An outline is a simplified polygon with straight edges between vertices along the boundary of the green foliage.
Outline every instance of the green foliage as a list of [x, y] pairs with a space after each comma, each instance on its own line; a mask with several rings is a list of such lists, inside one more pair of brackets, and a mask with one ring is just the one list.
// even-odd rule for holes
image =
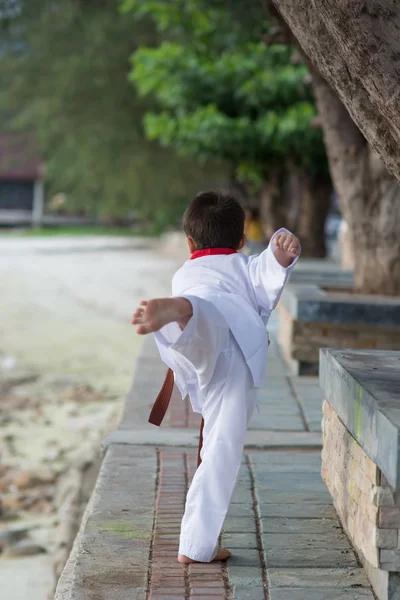
[[253, 32], [245, 27], [227, 11], [199, 0], [172, 0], [168, 3], [155, 0], [124, 0], [123, 11], [141, 18], [151, 17], [166, 39], [157, 46], [142, 46], [133, 54], [131, 79], [142, 97], [156, 100], [156, 107], [146, 112], [144, 123], [149, 140], [158, 140], [162, 146], [176, 148], [181, 155], [193, 156], [202, 161], [217, 159], [224, 161], [234, 168], [236, 179], [256, 186], [267, 178], [270, 171], [288, 160], [312, 171], [327, 167], [321, 131], [310, 124], [316, 113], [305, 66], [292, 62], [293, 48], [278, 44], [267, 46], [259, 39], [270, 26], [261, 20]]
[[203, 180], [204, 174], [192, 160], [178, 159], [173, 152], [161, 149], [158, 143], [146, 141], [141, 120], [154, 103], [146, 99], [140, 99], [128, 79], [131, 53], [140, 45], [149, 45], [155, 42], [158, 35], [149, 20], [137, 21], [133, 14], [120, 14], [118, 0], [102, 0], [96, 3], [85, 0], [21, 0], [17, 3], [10, 0], [0, 0], [0, 26], [2, 33], [0, 48], [0, 127], [35, 131], [44, 153], [49, 194], [62, 191], [68, 195], [68, 208], [96, 215], [125, 215], [130, 209], [138, 210], [146, 216], [166, 204], [180, 206], [182, 197], [192, 194]]
[[266, 27], [263, 17], [260, 0], [249, 0], [256, 3], [244, 12], [251, 17], [251, 27], [246, 19], [246, 26], [243, 26], [243, 14], [238, 18], [239, 13], [225, 0], [217, 0], [212, 2], [204, 0], [122, 0], [121, 11], [126, 14], [134, 14], [138, 19], [151, 17], [156, 26], [157, 30], [163, 34], [163, 38], [176, 38], [191, 45], [216, 48], [226, 48], [229, 44], [232, 48], [238, 41], [255, 40], [259, 41]]

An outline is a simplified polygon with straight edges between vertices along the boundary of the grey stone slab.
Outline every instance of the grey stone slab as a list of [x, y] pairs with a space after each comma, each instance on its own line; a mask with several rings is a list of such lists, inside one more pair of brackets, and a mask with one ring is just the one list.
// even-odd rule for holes
[[228, 511], [227, 517], [235, 517], [233, 518], [240, 517], [254, 517], [254, 513], [253, 506], [252, 504], [231, 504]]
[[341, 532], [342, 530], [339, 520], [335, 521], [334, 519], [312, 519], [302, 518], [298, 519], [294, 518], [264, 518], [261, 520], [263, 533], [267, 533], [308, 534], [312, 534], [316, 533], [321, 534], [329, 534], [333, 532]]
[[245, 447], [249, 448], [266, 449], [286, 448], [307, 449], [318, 449], [322, 447], [322, 438], [321, 433], [304, 431], [261, 431], [253, 430], [247, 432], [245, 443]]
[[301, 417], [297, 416], [282, 416], [278, 415], [268, 416], [264, 418], [260, 415], [258, 418], [254, 418], [249, 428], [255, 430], [266, 429], [274, 431], [304, 431], [305, 427]]
[[253, 501], [252, 494], [250, 489], [246, 489], [241, 486], [238, 486], [235, 490], [232, 497], [232, 504], [249, 504], [253, 505]]
[[237, 548], [242, 549], [257, 549], [258, 545], [256, 535], [253, 533], [230, 533], [226, 532], [223, 537], [224, 543], [229, 549]]
[[270, 589], [270, 600], [374, 600], [374, 596], [370, 590], [363, 588], [343, 588], [341, 589], [324, 587], [320, 589], [316, 588], [302, 588], [296, 589], [274, 588]]
[[245, 585], [235, 585], [233, 595], [234, 600], [265, 600], [264, 590], [262, 587], [256, 588], [252, 588]]
[[286, 400], [282, 400], [282, 405], [274, 407], [270, 406], [262, 407], [259, 415], [253, 415], [252, 424], [259, 418], [259, 423], [263, 423], [264, 429], [270, 429], [270, 420], [275, 420], [282, 419], [282, 422], [285, 421], [300, 419], [302, 423], [302, 418], [298, 410], [284, 404]]
[[262, 588], [263, 584], [261, 576], [261, 570], [256, 568], [236, 567], [228, 566], [229, 577], [229, 581], [231, 585], [236, 585], [245, 586], [253, 588]]
[[265, 416], [268, 417], [276, 415], [289, 416], [297, 417], [301, 415], [298, 404], [292, 399], [285, 395], [283, 395], [282, 398], [271, 400], [273, 399], [266, 398], [258, 402], [260, 413], [256, 412], [254, 416], [258, 416], [261, 418]]
[[334, 519], [336, 522], [338, 517], [332, 504], [309, 504], [296, 503], [292, 504], [276, 503], [260, 503], [260, 512], [263, 518], [264, 517], [302, 518], [307, 519], [311, 518], [320, 519]]
[[250, 478], [239, 478], [238, 482], [237, 483], [237, 487], [246, 491], [251, 492], [253, 484]]
[[263, 454], [255, 464], [255, 470], [256, 478], [265, 477], [271, 474], [276, 473], [296, 474], [303, 473], [320, 473], [321, 467], [321, 458], [319, 452], [317, 456], [306, 456], [303, 461], [289, 460], [285, 460], [281, 462], [277, 461], [271, 461], [268, 455]]
[[258, 550], [252, 549], [243, 550], [237, 549], [232, 555], [227, 564], [228, 564], [229, 569], [239, 567], [243, 569], [257, 569], [261, 570], [260, 557]]
[[267, 378], [265, 387], [259, 388], [257, 396], [260, 406], [267, 406], [271, 405], [274, 406], [278, 405], [281, 399], [285, 399], [288, 406], [295, 407], [297, 403], [293, 395], [292, 390], [287, 381], [287, 377], [283, 375], [278, 378], [273, 379], [270, 377]]
[[354, 324], [379, 325], [389, 327], [398, 327], [400, 322], [400, 298], [395, 297], [354, 295], [350, 293], [332, 294], [323, 291], [318, 285], [288, 284], [284, 290], [281, 300], [282, 304], [298, 321], [324, 323]]
[[244, 585], [256, 587], [262, 587], [261, 570], [261, 566], [252, 567], [239, 564], [233, 564], [230, 559], [227, 564], [228, 566], [229, 583], [232, 585]]
[[270, 503], [274, 504], [280, 502], [284, 504], [300, 504], [304, 506], [309, 503], [318, 504], [329, 504], [331, 501], [331, 497], [328, 491], [314, 491], [310, 492], [304, 491], [291, 491], [269, 490], [265, 491], [261, 490], [257, 491], [257, 496], [261, 505]]
[[[294, 396], [290, 387], [284, 384], [285, 380], [283, 377], [281, 379], [282, 383], [274, 386], [268, 385], [268, 388], [264, 389], [262, 388], [258, 391], [257, 398], [260, 410], [268, 408], [285, 408], [288, 410], [298, 410], [298, 406]], [[285, 404], [281, 405], [283, 401]]]
[[380, 468], [395, 489], [400, 489], [400, 352], [382, 351], [361, 351], [331, 350], [323, 349], [320, 356], [320, 379], [326, 398], [344, 424], [369, 456]]
[[278, 548], [290, 548], [299, 551], [310, 548], [322, 550], [336, 548], [350, 549], [350, 545], [348, 539], [344, 533], [336, 531], [326, 533], [270, 533], [262, 535], [263, 545], [266, 550]]
[[314, 283], [326, 287], [335, 288], [352, 289], [354, 284], [354, 276], [353, 271], [343, 269], [336, 263], [330, 263], [325, 259], [300, 259], [290, 276], [290, 283]]
[[281, 587], [298, 588], [322, 588], [326, 587], [331, 588], [339, 588], [364, 587], [369, 589], [370, 585], [364, 569], [360, 568], [332, 569], [334, 568], [298, 568], [274, 569], [268, 569], [268, 577], [271, 588]]
[[267, 469], [271, 466], [275, 466], [282, 467], [282, 473], [285, 472], [287, 467], [291, 468], [294, 472], [307, 472], [310, 470], [320, 471], [321, 465], [321, 453], [318, 451], [301, 453], [284, 449], [279, 451], [271, 451], [267, 453], [257, 453], [251, 454], [252, 461], [255, 467], [256, 472], [263, 469]]
[[223, 528], [226, 533], [256, 533], [256, 522], [255, 518], [249, 517], [226, 517]]
[[289, 567], [293, 568], [304, 567], [332, 568], [357, 567], [357, 561], [353, 551], [339, 548], [326, 548], [322, 550], [311, 546], [310, 547], [290, 548], [282, 548], [266, 549], [266, 554], [267, 568], [276, 567]]
[[283, 474], [277, 473], [263, 473], [257, 474], [256, 483], [257, 490], [269, 491], [270, 490], [281, 490], [283, 493], [291, 490], [296, 490], [296, 492], [311, 492], [327, 493], [327, 488], [319, 472], [311, 472], [309, 473], [287, 473]]

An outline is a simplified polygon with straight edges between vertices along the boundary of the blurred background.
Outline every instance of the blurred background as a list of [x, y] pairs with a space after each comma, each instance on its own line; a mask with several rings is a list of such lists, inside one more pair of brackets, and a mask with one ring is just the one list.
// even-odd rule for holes
[[183, 209], [197, 191], [218, 185], [234, 188], [247, 211], [248, 253], [263, 247], [276, 229], [285, 225], [302, 239], [303, 257], [353, 265], [352, 253], [338, 243], [339, 230], [346, 233], [328, 163], [321, 120], [316, 107], [311, 73], [295, 45], [285, 37], [259, 0], [248, 3], [198, 0], [98, 0], [0, 0], [0, 529], [0, 588], [4, 600], [43, 600], [50, 597], [76, 531], [76, 516], [85, 500], [81, 482], [89, 495], [96, 469], [99, 440], [116, 424], [140, 344], [128, 322], [139, 300], [150, 296], [168, 294], [171, 275], [186, 256], [180, 225]]

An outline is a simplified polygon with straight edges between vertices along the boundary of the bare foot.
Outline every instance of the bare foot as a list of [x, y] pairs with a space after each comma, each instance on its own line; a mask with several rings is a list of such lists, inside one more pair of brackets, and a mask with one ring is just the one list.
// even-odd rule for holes
[[193, 314], [193, 309], [191, 303], [184, 298], [165, 298], [141, 302], [141, 304], [132, 317], [132, 324], [137, 325], [136, 332], [141, 335], [147, 334], [159, 330], [165, 325], [172, 322], [178, 322], [182, 329], [185, 327]]
[[[229, 559], [232, 555], [232, 553], [228, 550], [223, 548], [219, 548], [215, 557], [211, 562], [220, 561]], [[193, 560], [186, 556], [179, 553], [178, 558], [178, 562], [184, 564], [199, 563], [200, 561]]]

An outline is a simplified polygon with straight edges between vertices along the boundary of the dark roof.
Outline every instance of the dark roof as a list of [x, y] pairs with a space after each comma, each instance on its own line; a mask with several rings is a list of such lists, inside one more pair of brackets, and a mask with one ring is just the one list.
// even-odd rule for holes
[[39, 151], [33, 135], [12, 133], [0, 133], [0, 179], [27, 180], [36, 180], [41, 178], [43, 174], [43, 165]]

